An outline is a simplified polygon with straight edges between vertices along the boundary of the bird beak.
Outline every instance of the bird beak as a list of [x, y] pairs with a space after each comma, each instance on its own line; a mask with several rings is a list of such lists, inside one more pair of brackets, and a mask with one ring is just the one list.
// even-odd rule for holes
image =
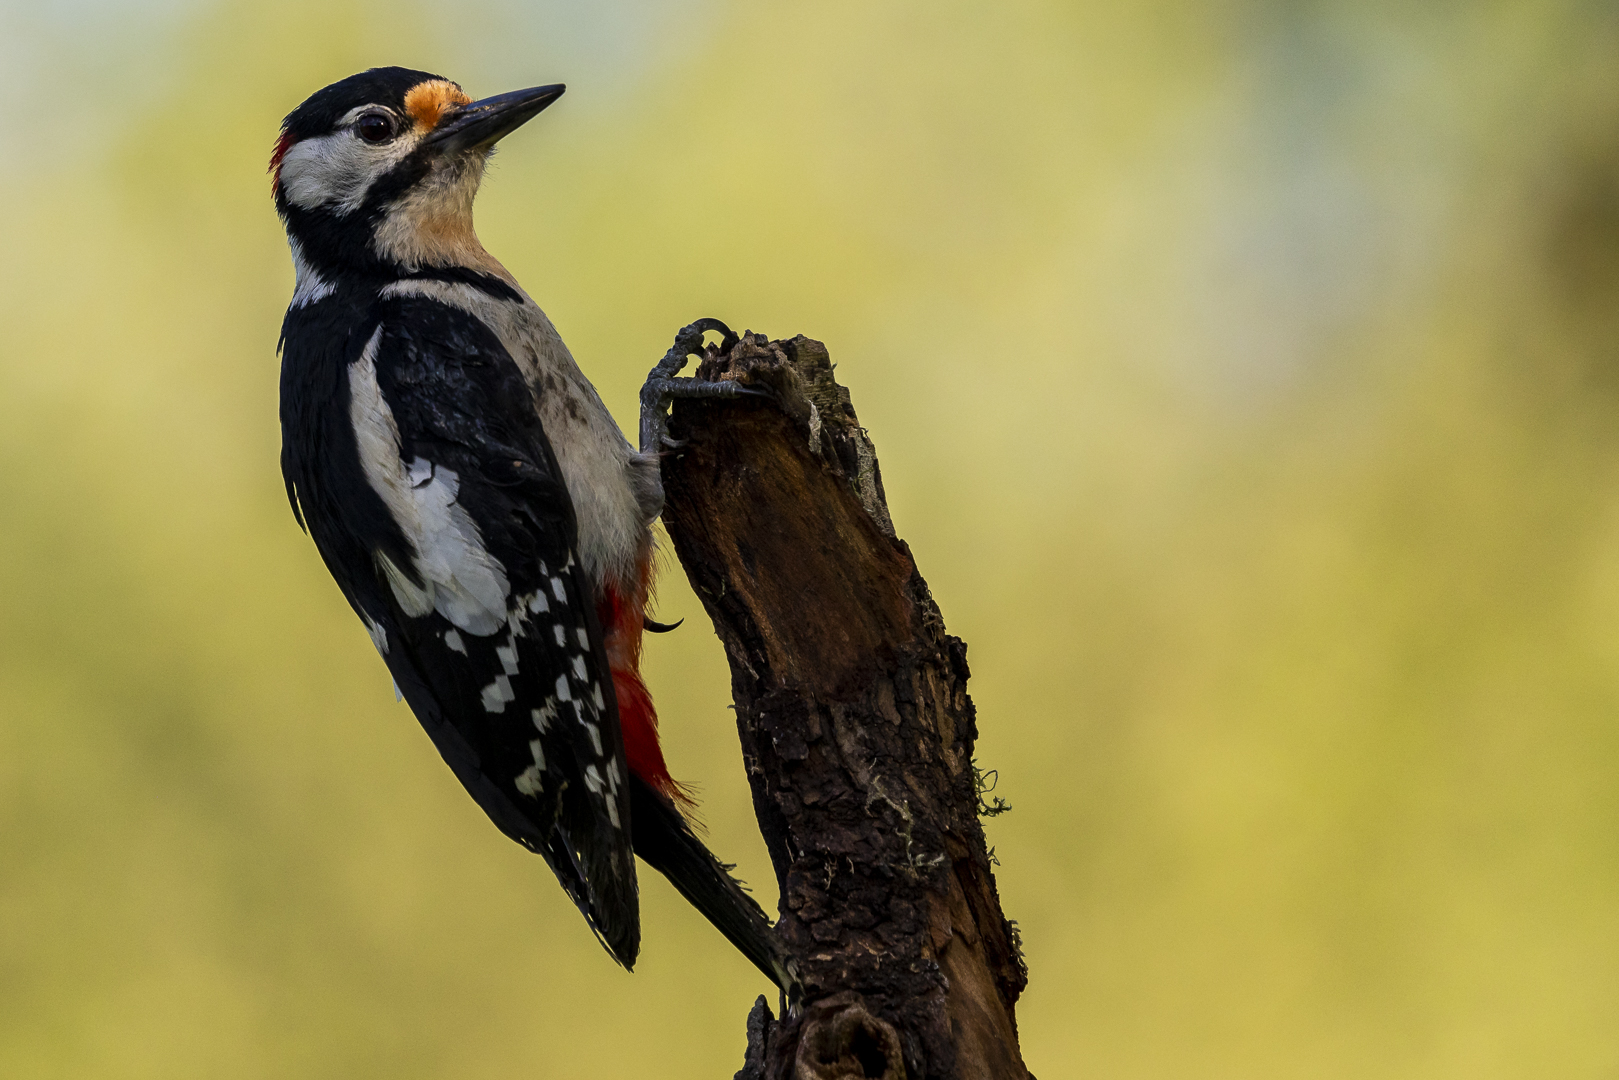
[[424, 141], [445, 155], [470, 150], [481, 150], [489, 147], [536, 115], [561, 96], [566, 88], [563, 84], [552, 84], [497, 95], [459, 106], [445, 116]]

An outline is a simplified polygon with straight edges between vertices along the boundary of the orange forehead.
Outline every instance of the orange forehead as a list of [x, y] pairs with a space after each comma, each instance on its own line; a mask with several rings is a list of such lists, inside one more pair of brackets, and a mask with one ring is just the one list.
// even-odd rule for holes
[[404, 99], [405, 110], [419, 131], [425, 132], [430, 131], [437, 125], [445, 111], [453, 106], [469, 103], [472, 99], [455, 84], [446, 80], [430, 80], [418, 84], [408, 91]]

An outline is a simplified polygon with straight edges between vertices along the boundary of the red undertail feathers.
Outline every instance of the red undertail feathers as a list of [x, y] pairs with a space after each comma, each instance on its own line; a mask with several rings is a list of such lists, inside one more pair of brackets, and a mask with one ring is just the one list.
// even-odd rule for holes
[[629, 596], [609, 584], [598, 609], [615, 690], [627, 764], [631, 772], [678, 806], [689, 808], [696, 804], [670, 773], [659, 742], [657, 714], [649, 692], [639, 672], [646, 595], [649, 590], [651, 565], [649, 559], [636, 589]]

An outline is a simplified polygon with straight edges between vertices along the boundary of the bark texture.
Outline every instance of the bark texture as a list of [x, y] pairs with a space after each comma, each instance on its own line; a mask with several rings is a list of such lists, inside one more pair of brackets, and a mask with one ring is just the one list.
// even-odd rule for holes
[[979, 817], [981, 793], [972, 755], [976, 732], [964, 643], [950, 635], [906, 544], [893, 534], [874, 451], [821, 343], [802, 337], [774, 342], [749, 334], [723, 355], [711, 346], [696, 374], [768, 390], [770, 395], [729, 401], [680, 400], [672, 407], [670, 435], [685, 444], [664, 457], [665, 522], [677, 553], [727, 650], [742, 747], [757, 814], [782, 892], [779, 930], [798, 956], [806, 993], [802, 1010], [775, 1022], [762, 998], [749, 1019], [748, 1080], [1024, 1078], [1013, 1007], [1027, 980], [1014, 928], [1002, 914]]

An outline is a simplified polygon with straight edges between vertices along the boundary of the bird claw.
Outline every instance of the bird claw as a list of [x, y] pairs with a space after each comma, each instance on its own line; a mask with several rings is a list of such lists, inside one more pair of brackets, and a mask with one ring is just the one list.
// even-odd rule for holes
[[706, 332], [713, 331], [722, 334], [721, 353], [728, 351], [740, 341], [739, 336], [719, 319], [704, 318], [686, 326], [677, 333], [672, 347], [650, 372], [640, 392], [640, 448], [643, 453], [658, 453], [665, 449], [678, 449], [685, 445], [684, 441], [671, 439], [667, 433], [668, 405], [674, 398], [733, 398], [741, 396], [773, 396], [764, 391], [728, 380], [712, 381], [676, 377], [691, 355], [704, 353], [703, 337]]
[[688, 353], [701, 353], [703, 349], [703, 335], [710, 331], [720, 333], [723, 337], [718, 351], [723, 354], [730, 351], [740, 340], [739, 336], [718, 318], [701, 318], [681, 330], [676, 339], [677, 344], [688, 344]]

